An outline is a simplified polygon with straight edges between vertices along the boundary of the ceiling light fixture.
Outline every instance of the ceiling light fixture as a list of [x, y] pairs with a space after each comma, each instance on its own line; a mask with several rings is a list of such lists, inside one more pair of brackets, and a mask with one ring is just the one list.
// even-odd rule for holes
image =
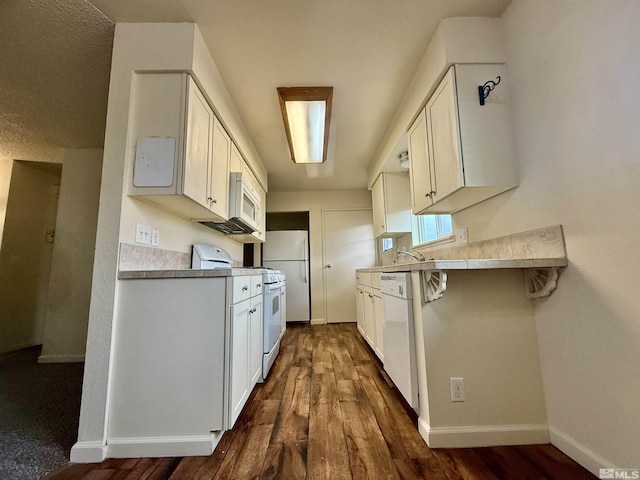
[[292, 160], [296, 163], [303, 164], [315, 164], [324, 162], [327, 157], [327, 150], [332, 102], [333, 87], [277, 87], [279, 101]]

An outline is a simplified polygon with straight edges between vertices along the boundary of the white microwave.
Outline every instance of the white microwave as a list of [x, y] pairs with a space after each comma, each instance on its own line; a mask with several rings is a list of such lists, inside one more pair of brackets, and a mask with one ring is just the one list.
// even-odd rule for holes
[[240, 172], [230, 172], [229, 197], [229, 219], [225, 222], [199, 222], [204, 225], [227, 234], [245, 234], [260, 230], [261, 214], [260, 196], [249, 183], [244, 175]]
[[250, 233], [260, 229], [261, 215], [260, 195], [248, 182], [246, 176], [239, 172], [231, 172], [230, 177], [229, 204], [229, 213], [230, 221], [243, 224], [251, 229], [240, 233]]

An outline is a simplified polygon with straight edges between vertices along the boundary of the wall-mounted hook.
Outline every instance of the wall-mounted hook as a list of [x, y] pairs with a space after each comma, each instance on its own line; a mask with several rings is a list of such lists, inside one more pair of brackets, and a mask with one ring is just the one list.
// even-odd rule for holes
[[479, 102], [481, 106], [485, 105], [485, 100], [493, 89], [500, 83], [502, 77], [497, 76], [495, 82], [491, 80], [486, 82], [484, 85], [478, 86]]

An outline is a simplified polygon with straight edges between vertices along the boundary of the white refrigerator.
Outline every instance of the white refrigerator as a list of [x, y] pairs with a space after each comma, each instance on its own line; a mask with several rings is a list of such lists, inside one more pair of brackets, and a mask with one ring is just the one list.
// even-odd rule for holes
[[309, 255], [308, 232], [300, 230], [290, 230], [288, 231], [267, 231], [264, 245], [262, 262], [264, 267], [278, 270], [285, 274], [286, 288], [286, 322], [310, 322], [310, 293], [309, 270]]

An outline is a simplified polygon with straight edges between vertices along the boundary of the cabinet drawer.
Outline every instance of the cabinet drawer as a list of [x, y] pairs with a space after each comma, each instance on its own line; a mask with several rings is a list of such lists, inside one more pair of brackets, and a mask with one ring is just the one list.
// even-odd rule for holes
[[250, 282], [251, 284], [250, 289], [250, 293], [251, 297], [253, 297], [257, 295], [262, 294], [262, 277], [261, 275], [259, 276], [253, 276], [249, 277], [251, 278]]
[[233, 299], [231, 303], [236, 304], [246, 299], [250, 298], [251, 294], [251, 281], [253, 277], [249, 276], [239, 276], [237, 277], [233, 277]]

